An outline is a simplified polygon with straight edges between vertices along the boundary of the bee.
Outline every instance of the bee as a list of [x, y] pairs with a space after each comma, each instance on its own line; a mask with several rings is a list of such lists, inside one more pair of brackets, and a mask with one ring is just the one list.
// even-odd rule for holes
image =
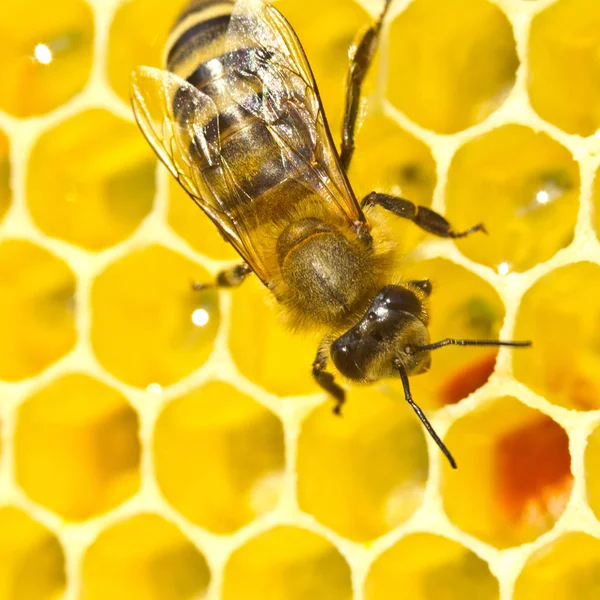
[[452, 344], [461, 345], [528, 346], [530, 342], [446, 339], [431, 344], [428, 332], [428, 299], [433, 289], [429, 280], [401, 281], [395, 276], [397, 259], [393, 240], [388, 242], [375, 212], [382, 209], [409, 220], [431, 234], [447, 238], [459, 238], [485, 229], [481, 223], [458, 233], [442, 215], [397, 196], [375, 192], [358, 201], [346, 176], [352, 159], [362, 84], [378, 45], [382, 25], [391, 1], [387, 0], [379, 17], [361, 36], [353, 52], [348, 73], [341, 148], [338, 154], [323, 110], [318, 89], [301, 44], [288, 22], [276, 8], [261, 0], [194, 0], [183, 12], [172, 31], [165, 50], [165, 70], [141, 66], [133, 71], [131, 93], [133, 110], [140, 129], [165, 166], [239, 254], [243, 262], [218, 274], [214, 286], [237, 287], [253, 272], [275, 298], [288, 323], [298, 329], [314, 329], [323, 335], [311, 370], [316, 381], [335, 401], [334, 413], [340, 414], [346, 393], [327, 366], [332, 362], [338, 374], [353, 382], [370, 383], [393, 377], [401, 378], [406, 399], [454, 468], [456, 462], [410, 394], [409, 377], [427, 371], [433, 350]]

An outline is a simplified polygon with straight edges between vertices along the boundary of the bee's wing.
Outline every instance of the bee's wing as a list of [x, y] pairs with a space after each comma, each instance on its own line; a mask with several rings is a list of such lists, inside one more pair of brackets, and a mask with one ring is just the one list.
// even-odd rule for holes
[[[203, 176], [203, 167], [221, 168], [218, 110], [211, 98], [173, 73], [149, 67], [138, 67], [132, 74], [132, 105], [137, 122], [144, 135], [160, 159], [191, 197], [216, 225], [223, 235], [234, 247], [262, 281], [266, 284], [268, 280], [266, 269], [252, 245], [244, 224], [234, 219], [208, 187]], [[232, 198], [241, 193], [229, 179], [225, 177]]]
[[[300, 182], [314, 190], [331, 207], [351, 222], [364, 221], [364, 217], [342, 169], [327, 124], [313, 75], [299, 40], [290, 25], [277, 9], [261, 0], [238, 0], [232, 13], [225, 42], [226, 49], [225, 60], [232, 60], [230, 73], [235, 73], [236, 85], [229, 89], [230, 97], [246, 110], [266, 123], [278, 144], [284, 161]], [[235, 68], [240, 51], [250, 49], [251, 61], [246, 53], [243, 68]], [[249, 89], [262, 91], [260, 95], [247, 93]]]

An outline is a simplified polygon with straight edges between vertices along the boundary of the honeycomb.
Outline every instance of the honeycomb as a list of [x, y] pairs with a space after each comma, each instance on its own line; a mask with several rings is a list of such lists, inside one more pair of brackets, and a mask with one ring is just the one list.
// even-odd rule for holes
[[[2, 0], [0, 8], [0, 600], [181, 600], [196, 598], [235, 600], [451, 600], [598, 599], [600, 590], [600, 112], [600, 3], [592, 0], [394, 0], [384, 27], [379, 55], [367, 81], [364, 118], [349, 179], [360, 197], [372, 190], [401, 194], [447, 215], [458, 230], [483, 221], [490, 232], [454, 242], [426, 236], [410, 223], [386, 219], [404, 255], [403, 275], [433, 280], [431, 336], [535, 340], [531, 350], [450, 348], [434, 353], [432, 370], [411, 380], [413, 394], [458, 460], [453, 472], [404, 401], [398, 381], [352, 389], [341, 420], [310, 376], [316, 341], [284, 331], [255, 279], [231, 293], [190, 289], [234, 261], [235, 254], [157, 162], [134, 124], [127, 99], [130, 70], [140, 64], [157, 65], [170, 25], [186, 0]], [[278, 6], [294, 25], [311, 61], [336, 140], [339, 136], [349, 44], [381, 9], [377, 0], [279, 0]]]

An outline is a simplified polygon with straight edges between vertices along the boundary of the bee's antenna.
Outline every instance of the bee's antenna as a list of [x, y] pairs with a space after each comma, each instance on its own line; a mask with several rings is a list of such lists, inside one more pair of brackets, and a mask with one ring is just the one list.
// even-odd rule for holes
[[449, 345], [472, 346], [501, 346], [524, 347], [528, 347], [532, 345], [532, 341], [510, 341], [488, 340], [476, 340], [447, 338], [438, 342], [426, 345], [410, 346], [410, 349], [414, 351], [431, 351]]
[[433, 439], [447, 458], [452, 468], [456, 469], [457, 467], [455, 460], [448, 449], [439, 437], [426, 417], [418, 405], [413, 401], [409, 384], [408, 376], [403, 366], [399, 362], [395, 362], [395, 365], [399, 372], [403, 386], [406, 400], [414, 410]]

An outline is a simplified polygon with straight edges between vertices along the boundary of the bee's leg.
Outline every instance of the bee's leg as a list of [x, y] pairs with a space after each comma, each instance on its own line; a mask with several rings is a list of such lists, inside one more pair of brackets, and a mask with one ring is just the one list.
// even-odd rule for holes
[[317, 383], [327, 392], [332, 396], [336, 403], [333, 409], [334, 414], [340, 416], [342, 406], [345, 401], [345, 392], [342, 387], [335, 383], [333, 375], [325, 370], [327, 365], [327, 359], [324, 342], [320, 346], [312, 366], [312, 373]]
[[390, 195], [372, 192], [363, 199], [361, 203], [362, 208], [378, 205], [396, 215], [413, 221], [417, 226], [426, 231], [440, 237], [449, 238], [461, 238], [478, 231], [487, 233], [485, 226], [481, 223], [475, 225], [464, 231], [460, 232], [455, 231], [447, 220], [441, 215], [424, 206], [417, 205], [408, 200], [398, 197]]
[[378, 19], [362, 36], [357, 45], [349, 67], [346, 84], [346, 90], [345, 111], [342, 132], [342, 140], [340, 152], [340, 158], [343, 168], [347, 172], [354, 152], [355, 144], [354, 135], [360, 104], [361, 87], [377, 48], [382, 23], [392, 0], [385, 0], [384, 8]]
[[218, 273], [215, 282], [206, 284], [194, 282], [192, 286], [194, 290], [201, 290], [214, 287], [225, 288], [237, 287], [244, 281], [247, 275], [253, 272], [249, 265], [246, 263], [241, 263]]

